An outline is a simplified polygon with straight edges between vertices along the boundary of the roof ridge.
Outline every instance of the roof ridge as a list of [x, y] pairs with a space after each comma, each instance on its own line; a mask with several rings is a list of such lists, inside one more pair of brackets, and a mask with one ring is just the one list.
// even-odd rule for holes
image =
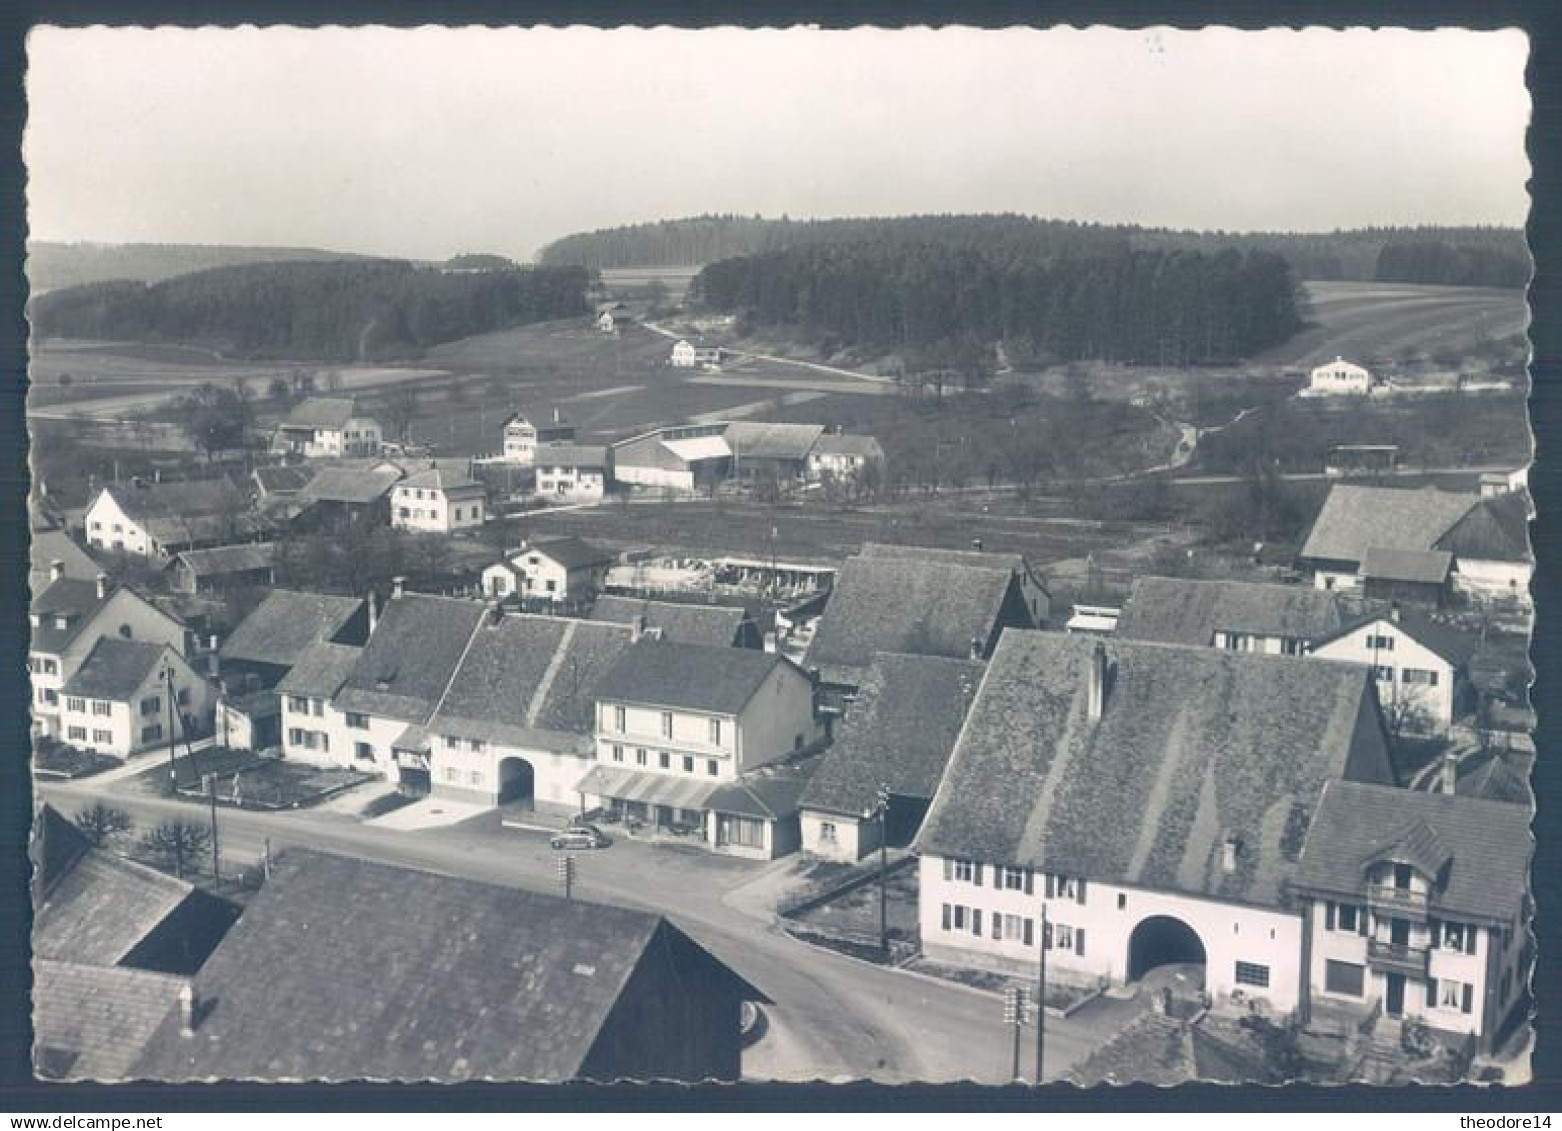
[[534, 692], [526, 713], [526, 725], [530, 728], [534, 728], [554, 682], [565, 661], [575, 634], [577, 623], [573, 620], [565, 620], [563, 633]]

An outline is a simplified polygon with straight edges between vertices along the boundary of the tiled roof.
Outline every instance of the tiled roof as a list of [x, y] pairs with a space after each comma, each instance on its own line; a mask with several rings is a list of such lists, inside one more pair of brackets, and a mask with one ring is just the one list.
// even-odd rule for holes
[[363, 599], [274, 588], [220, 646], [220, 657], [224, 660], [291, 666], [310, 645], [335, 638], [363, 607]]
[[833, 434], [826, 433], [818, 438], [812, 450], [812, 454], [825, 455], [848, 455], [861, 457], [867, 459], [884, 459], [884, 451], [875, 437], [867, 435]]
[[104, 636], [97, 641], [76, 671], [61, 689], [61, 694], [114, 701], [124, 701], [138, 690], [157, 669], [166, 652], [172, 652], [165, 643], [122, 639], [118, 637]]
[[1441, 584], [1446, 581], [1453, 564], [1453, 556], [1445, 551], [1396, 549], [1374, 546], [1368, 548], [1359, 565], [1359, 573], [1365, 579], [1412, 582], [1427, 584]]
[[1028, 571], [1028, 564], [1022, 554], [1013, 552], [942, 548], [879, 542], [864, 542], [859, 556], [870, 558], [881, 558], [962, 565], [980, 568], [1000, 568], [1019, 573]]
[[1307, 586], [1251, 583], [1221, 580], [1193, 580], [1143, 576], [1135, 581], [1116, 625], [1115, 636], [1124, 639], [1207, 646], [1213, 645], [1216, 631], [1224, 631], [1312, 640], [1337, 630], [1345, 620], [1345, 612], [1335, 594]]
[[886, 654], [876, 656], [835, 738], [803, 796], [803, 807], [857, 816], [874, 805], [879, 787], [886, 784], [894, 795], [930, 800], [937, 788], [986, 666], [978, 661]]
[[312, 397], [299, 402], [288, 414], [284, 422], [285, 426], [336, 429], [344, 428], [355, 413], [355, 401], [351, 398], [332, 398]]
[[393, 466], [379, 466], [361, 469], [349, 467], [331, 466], [320, 470], [294, 497], [295, 501], [305, 505], [320, 502], [355, 504], [372, 503], [385, 495], [401, 478], [401, 471]]
[[1530, 562], [1534, 559], [1530, 547], [1528, 527], [1531, 515], [1531, 502], [1527, 491], [1516, 491], [1484, 499], [1436, 541], [1436, 549], [1451, 552], [1456, 558], [1514, 562]]
[[786, 819], [798, 811], [800, 799], [807, 786], [813, 766], [782, 766], [758, 770], [744, 775], [736, 781], [720, 785], [706, 801], [705, 808], [713, 812], [754, 817], [773, 821]]
[[737, 463], [753, 458], [804, 461], [824, 431], [823, 425], [813, 424], [737, 421], [728, 425], [724, 435]]
[[463, 471], [455, 471], [434, 466], [411, 473], [397, 484], [397, 487], [430, 489], [445, 492], [470, 492], [475, 489], [481, 490], [483, 486]]
[[879, 651], [968, 659], [973, 639], [985, 647], [1000, 620], [1000, 613], [1013, 580], [1011, 569], [974, 566], [933, 558], [861, 556], [848, 559], [841, 568], [807, 654], [806, 665], [817, 667], [828, 682], [856, 684]]
[[1440, 882], [1431, 895], [1432, 914], [1449, 917], [1466, 916], [1485, 921], [1506, 921], [1517, 912], [1528, 886], [1528, 871], [1532, 845], [1529, 809], [1512, 803], [1336, 780], [1325, 787], [1292, 885], [1299, 890], [1357, 896], [1365, 891], [1367, 865], [1426, 827], [1448, 859], [1440, 868]]
[[553, 443], [539, 446], [535, 453], [534, 464], [539, 467], [604, 468], [608, 462], [608, 447], [598, 445], [581, 445], [566, 443]]
[[486, 608], [474, 601], [411, 593], [388, 601], [371, 636], [335, 702], [339, 709], [424, 723], [446, 689]]
[[182, 1037], [176, 1017], [165, 1022], [134, 1071], [153, 1079], [439, 1080], [565, 1081], [592, 1072], [591, 1057], [633, 973], [667, 962], [689, 993], [758, 994], [658, 915], [292, 848], [274, 862], [270, 879], [195, 978], [197, 1001], [211, 1004], [192, 1035]]
[[630, 645], [630, 632], [621, 626], [536, 615], [504, 615], [497, 623], [487, 622], [478, 630], [427, 728], [433, 734], [566, 751], [588, 752], [592, 747], [597, 686], [606, 672]]
[[318, 469], [308, 464], [297, 466], [282, 466], [258, 468], [253, 473], [254, 480], [263, 493], [270, 495], [286, 495], [295, 493], [310, 481]]
[[323, 698], [333, 698], [349, 677], [361, 654], [361, 646], [318, 641], [304, 648], [297, 656], [289, 671], [277, 684], [276, 691], [280, 694], [295, 694]]
[[[1017, 631], [1003, 634], [917, 841], [919, 852], [1040, 868], [1109, 882], [1266, 905], [1278, 904], [1324, 782], [1345, 775], [1392, 781], [1385, 738], [1366, 667], [1314, 659], [1229, 653], [1223, 650]], [[1099, 654], [1106, 671], [1104, 705], [1099, 721], [1088, 718], [1090, 675]], [[1239, 844], [1234, 871], [1223, 868], [1224, 845], [1229, 837]]]
[[32, 942], [38, 957], [107, 966], [118, 964], [193, 893], [193, 886], [150, 868], [103, 851], [87, 850], [36, 900]]
[[1477, 494], [1446, 492], [1432, 488], [1408, 489], [1334, 484], [1301, 550], [1300, 558], [1360, 563], [1371, 547], [1423, 551], [1433, 549], [1441, 538], [1482, 500]]
[[547, 557], [567, 570], [611, 563], [615, 555], [574, 536], [535, 539], [510, 556], [513, 561], [535, 552]]
[[38, 810], [29, 853], [34, 869], [33, 882], [35, 900], [48, 893], [54, 884], [69, 872], [79, 858], [92, 848], [91, 843], [75, 825], [51, 805], [45, 804]]
[[129, 968], [96, 966], [40, 958], [33, 963], [34, 1064], [40, 1075], [55, 1079], [94, 1081], [116, 1081], [128, 1079], [130, 1069], [163, 1021], [177, 1009], [180, 990], [188, 983], [186, 978]]
[[1465, 664], [1481, 645], [1478, 638], [1434, 619], [1414, 609], [1372, 605], [1350, 617], [1336, 630], [1313, 641], [1316, 649], [1369, 625], [1381, 622], [1390, 624], [1456, 667]]
[[152, 519], [176, 519], [221, 514], [243, 505], [246, 500], [242, 491], [228, 478], [133, 485], [115, 484], [103, 488], [127, 516], [138, 521]]
[[[600, 700], [727, 714], [740, 713], [776, 667], [792, 665], [780, 655], [745, 649], [681, 644], [654, 640], [643, 640], [624, 652], [598, 685], [597, 695]], [[803, 673], [792, 670], [801, 679]]]
[[31, 536], [30, 555], [31, 583], [35, 591], [40, 591], [49, 585], [52, 562], [59, 561], [64, 567], [64, 577], [91, 582], [102, 567], [75, 541], [63, 531], [57, 530], [34, 531]]
[[1481, 799], [1528, 806], [1533, 804], [1533, 795], [1526, 776], [1510, 765], [1500, 754], [1477, 754], [1460, 760], [1455, 790], [1459, 795]]
[[183, 551], [177, 558], [198, 576], [209, 576], [262, 570], [272, 566], [275, 559], [275, 543], [248, 543], [197, 550]]
[[[96, 613], [107, 602], [98, 598], [96, 581], [66, 576], [53, 581], [32, 597], [30, 613], [41, 618], [40, 623], [31, 629], [31, 648], [35, 651], [53, 654], [59, 653], [87, 627]], [[107, 591], [111, 597], [117, 587], [111, 582]], [[63, 628], [57, 623], [61, 616], [68, 620]]]
[[621, 596], [601, 596], [596, 599], [590, 614], [591, 620], [632, 626], [637, 617], [643, 617], [647, 628], [660, 630], [662, 639], [679, 643], [730, 646], [736, 641], [748, 613], [741, 607], [655, 601]]

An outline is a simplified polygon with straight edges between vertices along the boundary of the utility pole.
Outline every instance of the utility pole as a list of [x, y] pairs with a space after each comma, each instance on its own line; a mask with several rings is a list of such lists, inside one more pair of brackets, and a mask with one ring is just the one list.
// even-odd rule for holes
[[573, 874], [574, 870], [574, 858], [568, 854], [559, 858], [557, 864], [558, 876], [564, 891], [564, 897], [568, 900], [572, 899]]
[[1036, 1059], [1035, 1082], [1038, 1087], [1044, 1083], [1045, 1011], [1046, 1005], [1046, 955], [1050, 939], [1050, 925], [1047, 918], [1047, 908], [1043, 901], [1040, 922], [1038, 977], [1036, 1001]]
[[889, 805], [890, 793], [888, 783], [882, 783], [876, 792], [874, 806], [863, 814], [865, 819], [877, 818], [880, 843], [879, 893], [880, 949], [887, 958], [889, 954], [889, 940], [887, 916], [887, 813]]
[[1028, 987], [1011, 985], [1006, 988], [1004, 999], [1004, 1021], [1012, 1028], [1012, 1062], [1010, 1079], [1014, 1081], [1022, 1081], [1021, 1068], [1021, 1040], [1022, 1030], [1026, 1023], [1030, 1004], [1030, 992]]
[[205, 774], [210, 810], [210, 831], [212, 862], [212, 872], [214, 882], [220, 882], [220, 864], [217, 813], [217, 775], [213, 773]]
[[168, 743], [170, 779], [170, 795], [177, 794], [178, 784], [174, 732], [174, 694], [172, 665], [165, 662], [163, 675], [167, 700], [166, 718], [167, 722], [166, 739]]

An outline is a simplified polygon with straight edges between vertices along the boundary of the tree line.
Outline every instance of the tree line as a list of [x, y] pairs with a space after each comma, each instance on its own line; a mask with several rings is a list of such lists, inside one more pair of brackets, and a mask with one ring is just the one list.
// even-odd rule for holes
[[149, 284], [136, 281], [105, 282], [51, 292], [33, 299], [29, 313], [40, 336], [204, 344], [244, 358], [291, 358], [342, 362], [412, 358], [437, 344], [514, 325], [586, 313], [587, 272], [579, 266], [449, 272], [391, 259], [335, 262], [281, 262], [226, 266]]
[[1094, 360], [1175, 365], [1223, 362], [1245, 358], [1286, 340], [1302, 326], [1300, 290], [1285, 259], [1265, 251], [1138, 251], [1110, 245], [1087, 252], [1071, 248], [1052, 255], [1045, 239], [1024, 244], [859, 242], [808, 246], [721, 261], [705, 267], [691, 285], [690, 300], [712, 309], [740, 313], [751, 327], [794, 327], [834, 338], [840, 345], [901, 354], [913, 364], [937, 364], [1001, 343], [1010, 362], [1022, 364]]

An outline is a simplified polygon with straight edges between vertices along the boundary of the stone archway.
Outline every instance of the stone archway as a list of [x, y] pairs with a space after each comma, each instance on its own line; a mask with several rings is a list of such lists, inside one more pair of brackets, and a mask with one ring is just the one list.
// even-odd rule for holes
[[499, 786], [497, 796], [497, 804], [532, 803], [535, 795], [535, 776], [533, 766], [523, 758], [511, 756], [501, 759], [498, 766], [498, 774]]
[[1204, 965], [1207, 960], [1206, 950], [1196, 931], [1182, 920], [1171, 916], [1158, 915], [1148, 917], [1136, 926], [1129, 939], [1127, 971], [1129, 981], [1139, 981], [1149, 970], [1168, 965]]

